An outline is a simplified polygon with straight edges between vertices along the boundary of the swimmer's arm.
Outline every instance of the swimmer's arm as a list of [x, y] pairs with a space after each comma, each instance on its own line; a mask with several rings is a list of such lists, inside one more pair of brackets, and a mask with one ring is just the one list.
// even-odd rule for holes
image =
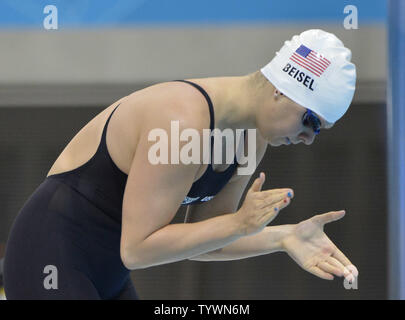
[[[183, 172], [175, 172], [179, 169], [166, 169], [162, 167], [155, 170], [149, 170], [145, 168], [138, 174], [133, 174], [129, 181], [125, 192], [123, 206], [123, 217], [121, 243], [121, 257], [124, 264], [129, 270], [140, 269], [183, 260], [193, 256], [220, 248], [243, 236], [243, 228], [231, 213], [200, 222], [185, 224], [181, 223], [171, 224], [181, 202], [184, 198], [192, 183], [193, 176], [189, 177]], [[146, 174], [149, 178], [141, 178]]]
[[[290, 229], [290, 224], [285, 226], [271, 226], [266, 227], [259, 233], [249, 236], [242, 237], [222, 248], [189, 258], [189, 260], [200, 261], [213, 261], [236, 260], [266, 254], [283, 250], [282, 241], [285, 235], [289, 233]], [[230, 181], [215, 198], [203, 204], [194, 206], [189, 206], [186, 215], [185, 222], [195, 222], [221, 215], [225, 212], [237, 212], [243, 194], [252, 176], [250, 175], [238, 176], [235, 174]], [[264, 156], [268, 144], [257, 136], [256, 144], [257, 146], [256, 169]]]
[[281, 225], [277, 226], [267, 226], [260, 232], [253, 235], [240, 238], [226, 246], [213, 251], [190, 258], [188, 260], [199, 261], [223, 261], [243, 259], [281, 251], [285, 251], [283, 244], [283, 239], [291, 233], [292, 225]]
[[[281, 225], [279, 226], [267, 226], [260, 232], [256, 234], [242, 237], [223, 247], [212, 251], [189, 258], [189, 260], [200, 261], [221, 261], [242, 259], [271, 253], [280, 251], [284, 251], [283, 245], [283, 240], [291, 231], [292, 225]], [[224, 212], [236, 212], [241, 196], [249, 178], [245, 177], [236, 182], [230, 183], [218, 194], [216, 198], [201, 205], [195, 206], [189, 206], [186, 216], [186, 222], [195, 222], [215, 216], [219, 215]]]
[[[121, 242], [120, 251], [122, 262], [129, 270], [140, 269], [183, 260], [196, 255], [221, 248], [242, 236], [245, 232], [234, 214], [230, 213], [200, 222], [185, 224], [170, 224], [174, 217], [182, 201], [187, 194], [200, 167], [196, 164], [168, 164], [153, 165], [148, 156], [150, 149], [156, 142], [148, 142], [148, 133], [155, 128], [161, 128], [170, 133], [170, 121], [160, 121], [164, 116], [164, 112], [171, 112], [169, 119], [180, 119], [180, 131], [186, 128], [195, 128], [200, 129], [206, 127], [206, 123], [194, 123], [188, 118], [188, 114], [176, 114], [174, 108], [167, 107], [160, 110], [160, 117], [156, 120], [144, 121], [145, 128], [140, 136], [128, 176], [123, 200]], [[179, 143], [181, 149], [187, 142], [183, 141]], [[168, 139], [170, 151], [170, 135]]]

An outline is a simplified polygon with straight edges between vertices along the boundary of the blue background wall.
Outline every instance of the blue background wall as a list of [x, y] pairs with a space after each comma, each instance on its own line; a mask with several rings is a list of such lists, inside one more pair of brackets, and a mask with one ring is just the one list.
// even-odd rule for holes
[[384, 23], [386, 19], [386, 0], [343, 0], [339, 1], [313, 0], [306, 1], [298, 0], [285, 0], [281, 1], [265, 0], [207, 0], [201, 1], [179, 0], [56, 0], [0, 0], [0, 27], [18, 27], [41, 28], [44, 16], [43, 10], [46, 5], [54, 5], [58, 8], [59, 28], [67, 27], [72, 28], [78, 27], [105, 26], [109, 27], [142, 24], [185, 24], [199, 23], [215, 24], [272, 22], [279, 23], [292, 23], [310, 21], [328, 21], [332, 22], [341, 21], [344, 15], [343, 8], [347, 5], [357, 5], [360, 23]]

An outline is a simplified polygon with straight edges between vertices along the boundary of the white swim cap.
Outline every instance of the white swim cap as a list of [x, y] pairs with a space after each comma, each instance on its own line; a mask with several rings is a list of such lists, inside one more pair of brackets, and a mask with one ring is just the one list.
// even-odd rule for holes
[[295, 102], [317, 113], [329, 122], [334, 123], [344, 115], [351, 103], [355, 91], [356, 73], [355, 65], [351, 61], [351, 51], [333, 34], [317, 29], [311, 29], [294, 36], [290, 41], [285, 41], [284, 45], [272, 60], [260, 70], [264, 76], [282, 93]]

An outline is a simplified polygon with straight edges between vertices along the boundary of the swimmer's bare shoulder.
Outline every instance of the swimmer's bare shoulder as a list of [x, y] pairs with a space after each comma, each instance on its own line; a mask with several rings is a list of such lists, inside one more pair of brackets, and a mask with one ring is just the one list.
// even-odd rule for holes
[[[121, 246], [121, 258], [128, 269], [135, 269], [182, 260], [195, 255], [204, 250], [209, 251], [225, 245], [241, 236], [241, 231], [233, 218], [225, 216], [216, 218], [212, 221], [204, 221], [197, 224], [170, 224], [183, 200], [187, 194], [200, 168], [201, 164], [184, 164], [180, 161], [176, 164], [163, 164], [153, 165], [148, 157], [150, 147], [157, 142], [148, 140], [148, 136], [152, 129], [159, 128], [165, 130], [168, 134], [168, 150], [170, 150], [170, 120], [179, 120], [179, 131], [189, 128], [195, 128], [202, 135], [202, 130], [209, 128], [210, 121], [207, 103], [203, 96], [196, 90], [187, 84], [178, 83], [174, 86], [162, 85], [148, 101], [148, 111], [144, 116], [136, 149], [129, 172], [123, 200]], [[180, 149], [188, 142], [179, 142]]]
[[[115, 102], [95, 116], [72, 138], [59, 155], [48, 172], [47, 176], [73, 170], [84, 164], [94, 155], [100, 142], [103, 128], [109, 116], [115, 107], [119, 105], [108, 125], [107, 136], [108, 151], [113, 161], [121, 171], [128, 174], [143, 125], [152, 119], [163, 118], [164, 114], [171, 116], [175, 119], [176, 113], [180, 111], [185, 116], [194, 116], [195, 121], [199, 120], [209, 125], [208, 107], [203, 107], [203, 96], [199, 97], [195, 89], [186, 84], [175, 82], [165, 82], [156, 84], [135, 92]], [[172, 103], [177, 99], [184, 104]]]

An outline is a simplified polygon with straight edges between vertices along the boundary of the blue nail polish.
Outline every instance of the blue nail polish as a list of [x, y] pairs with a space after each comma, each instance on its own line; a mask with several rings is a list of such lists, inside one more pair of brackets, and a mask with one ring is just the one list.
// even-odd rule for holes
[[290, 192], [288, 192], [287, 196], [288, 194], [288, 197], [292, 198], [292, 193]]
[[275, 211], [278, 211], [278, 208], [274, 208]]

